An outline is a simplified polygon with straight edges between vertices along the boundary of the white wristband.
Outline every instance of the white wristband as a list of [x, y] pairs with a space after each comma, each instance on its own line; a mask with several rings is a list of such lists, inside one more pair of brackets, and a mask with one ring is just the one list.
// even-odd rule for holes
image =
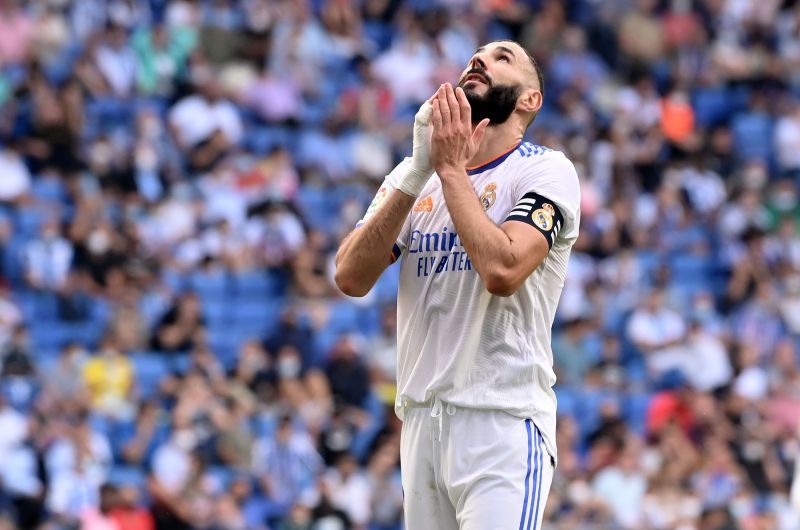
[[426, 101], [420, 108], [415, 117], [413, 133], [413, 143], [412, 156], [404, 160], [390, 175], [390, 179], [395, 187], [407, 194], [415, 197], [419, 196], [427, 182], [434, 172], [430, 162], [430, 121], [432, 113], [432, 105]]

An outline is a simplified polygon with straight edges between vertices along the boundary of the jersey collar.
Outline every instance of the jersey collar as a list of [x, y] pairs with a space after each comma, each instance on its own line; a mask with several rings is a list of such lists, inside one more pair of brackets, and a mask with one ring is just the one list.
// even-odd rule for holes
[[495, 158], [483, 164], [466, 168], [467, 174], [471, 176], [496, 167], [502, 163], [506, 159], [516, 150], [519, 148], [522, 142], [521, 142], [504, 152]]

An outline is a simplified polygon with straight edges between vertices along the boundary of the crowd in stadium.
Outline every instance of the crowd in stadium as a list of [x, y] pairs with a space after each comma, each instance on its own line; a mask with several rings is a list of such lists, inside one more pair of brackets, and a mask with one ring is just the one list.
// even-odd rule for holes
[[800, 530], [800, 483], [792, 490], [800, 438], [800, 1], [782, 0], [0, 0], [0, 529], [167, 530], [400, 530], [403, 494], [399, 477], [399, 422], [394, 415], [396, 265], [365, 299], [348, 299], [333, 286], [333, 257], [339, 241], [356, 225], [385, 174], [410, 150], [412, 115], [443, 81], [455, 81], [478, 45], [503, 37], [517, 40], [536, 57], [545, 72], [545, 104], [526, 138], [569, 154], [582, 180], [582, 223], [552, 336], [559, 403], [558, 464], [543, 528], [562, 530]]

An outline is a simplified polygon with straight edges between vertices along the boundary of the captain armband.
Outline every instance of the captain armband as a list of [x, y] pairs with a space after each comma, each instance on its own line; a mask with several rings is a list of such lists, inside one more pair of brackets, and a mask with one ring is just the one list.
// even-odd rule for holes
[[522, 197], [506, 217], [506, 221], [520, 221], [529, 224], [544, 234], [551, 249], [559, 232], [563, 226], [563, 216], [559, 209], [554, 202], [534, 192], [529, 192]]

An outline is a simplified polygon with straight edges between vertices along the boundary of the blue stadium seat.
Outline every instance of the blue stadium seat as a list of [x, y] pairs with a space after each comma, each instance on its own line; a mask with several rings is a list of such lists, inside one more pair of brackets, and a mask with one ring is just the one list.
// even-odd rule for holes
[[233, 290], [237, 297], [250, 299], [257, 298], [266, 298], [277, 293], [277, 287], [274, 279], [267, 271], [259, 270], [236, 273], [231, 278]]
[[735, 153], [744, 161], [755, 159], [765, 162], [769, 162], [772, 156], [773, 124], [772, 118], [765, 113], [752, 112], [737, 115], [733, 120], [732, 127]]
[[178, 293], [182, 292], [186, 289], [187, 279], [185, 275], [169, 268], [165, 268], [161, 271], [160, 278], [173, 292]]
[[63, 201], [66, 195], [66, 191], [65, 187], [61, 181], [52, 178], [42, 177], [35, 177], [31, 189], [31, 193], [34, 198], [45, 201], [51, 201], [59, 203]]
[[694, 89], [692, 96], [692, 103], [698, 125], [707, 128], [718, 124], [726, 120], [732, 110], [733, 104], [733, 97], [725, 87], [703, 87]]
[[373, 289], [375, 289], [379, 304], [387, 304], [396, 301], [399, 282], [400, 269], [399, 265], [396, 263], [391, 266], [381, 275]]
[[227, 276], [224, 272], [210, 272], [198, 271], [188, 277], [188, 287], [195, 292], [204, 300], [212, 299], [217, 300], [224, 300], [230, 295], [229, 284]]
[[158, 386], [161, 380], [170, 374], [170, 371], [167, 359], [162, 355], [150, 352], [136, 352], [130, 354], [129, 358], [133, 365], [135, 374], [135, 383], [141, 395], [146, 396], [151, 396], [156, 394], [158, 390]]
[[206, 474], [213, 482], [212, 488], [217, 491], [221, 492], [227, 489], [231, 483], [236, 473], [232, 468], [219, 465], [215, 465], [213, 466], [209, 466], [206, 470]]
[[574, 390], [564, 385], [557, 385], [553, 388], [557, 399], [557, 410], [558, 416], [565, 416], [574, 418], [577, 414], [578, 404], [579, 400]]
[[350, 301], [345, 300], [330, 303], [329, 308], [328, 319], [324, 327], [327, 329], [339, 331], [359, 331], [360, 317], [360, 308]]
[[142, 489], [144, 488], [147, 482], [147, 477], [144, 471], [137, 467], [121, 465], [115, 465], [110, 469], [107, 482], [119, 486], [133, 486]]
[[274, 149], [278, 147], [288, 148], [292, 146], [294, 141], [293, 136], [290, 130], [282, 127], [272, 126], [254, 126], [244, 139], [244, 144], [245, 148], [258, 155], [265, 155], [269, 153]]
[[216, 299], [207, 299], [202, 301], [202, 313], [208, 327], [222, 327], [227, 326], [232, 319], [230, 312], [229, 304]]
[[14, 228], [16, 235], [29, 239], [35, 239], [39, 233], [39, 229], [45, 217], [44, 210], [38, 205], [17, 209], [14, 218]]
[[622, 412], [625, 420], [633, 431], [640, 435], [645, 434], [646, 424], [646, 418], [648, 409], [652, 396], [648, 393], [631, 393], [624, 396]]
[[298, 207], [305, 218], [311, 225], [315, 229], [328, 232], [337, 226], [339, 211], [339, 205], [328, 189], [316, 187], [304, 187], [299, 190], [296, 200]]

